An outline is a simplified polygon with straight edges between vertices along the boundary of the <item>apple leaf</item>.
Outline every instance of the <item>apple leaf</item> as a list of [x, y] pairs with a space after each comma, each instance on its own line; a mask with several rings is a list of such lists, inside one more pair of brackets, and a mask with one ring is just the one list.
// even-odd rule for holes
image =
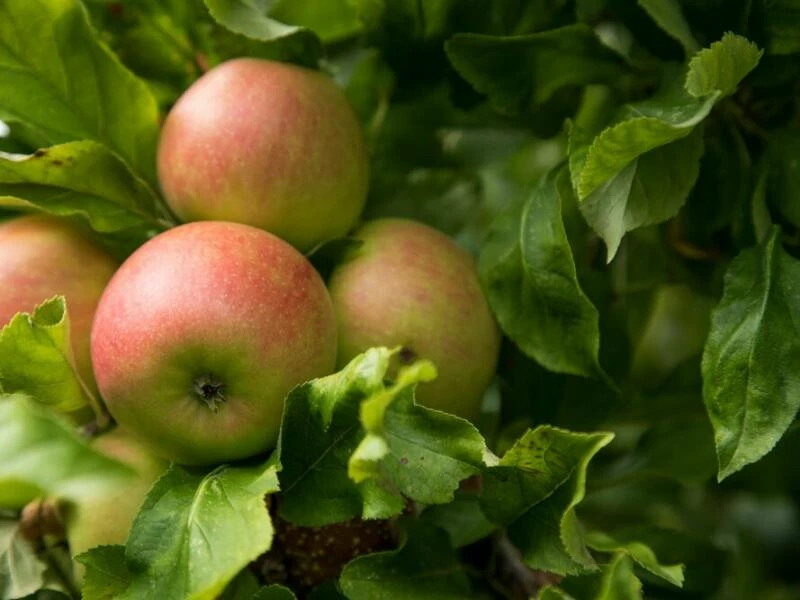
[[148, 87], [125, 68], [97, 37], [88, 20], [85, 8], [78, 0], [4, 0], [0, 5], [0, 78], [4, 82], [0, 89], [0, 120], [23, 123], [40, 147], [78, 140], [93, 140], [106, 146], [128, 163], [134, 172], [151, 184], [155, 183], [155, 153], [158, 134], [158, 106]]
[[107, 233], [148, 225], [151, 229], [162, 229], [172, 224], [161, 215], [159, 201], [150, 187], [132, 173], [125, 164], [105, 147], [93, 141], [78, 141], [39, 150], [30, 155], [11, 155], [0, 153], [0, 207], [33, 207], [61, 216], [82, 215], [96, 231]]
[[252, 600], [297, 600], [295, 595], [289, 588], [276, 584], [262, 587], [252, 598]]
[[643, 600], [642, 584], [634, 572], [634, 564], [630, 556], [623, 552], [612, 554], [609, 562], [603, 565], [601, 572], [589, 575], [567, 579], [562, 582], [560, 588], [545, 588], [539, 599], [556, 600]]
[[755, 67], [761, 54], [755, 46], [740, 36], [726, 34], [721, 41], [695, 55], [683, 80], [674, 74], [667, 76], [661, 91], [648, 100], [625, 105], [614, 122], [594, 137], [574, 126], [570, 136], [569, 163], [572, 183], [579, 200], [581, 210], [588, 223], [606, 242], [609, 263], [614, 256], [625, 233], [643, 226], [659, 223], [676, 215], [697, 180], [704, 147], [700, 125], [720, 99], [734, 91], [742, 79]]
[[800, 262], [782, 249], [779, 229], [774, 228], [766, 243], [761, 247], [745, 250], [731, 263], [726, 274], [723, 296], [712, 315], [712, 324], [702, 361], [704, 402], [714, 429], [720, 480], [761, 458], [770, 451], [793, 421], [800, 406], [800, 375], [796, 369], [780, 367], [800, 363]]
[[652, 574], [677, 587], [682, 587], [684, 578], [683, 565], [665, 565], [660, 563], [656, 555], [650, 547], [640, 541], [633, 539], [616, 539], [606, 533], [595, 531], [587, 534], [587, 543], [591, 548], [600, 552], [613, 553], [623, 553], [628, 555], [640, 566]]
[[57, 296], [42, 303], [31, 313], [18, 313], [0, 332], [0, 389], [7, 393], [23, 392], [37, 401], [50, 406], [61, 412], [72, 412], [96, 401], [76, 371], [70, 338], [69, 318], [64, 296]]
[[691, 59], [686, 80], [686, 90], [691, 96], [699, 98], [714, 94], [725, 96], [733, 94], [744, 77], [757, 66], [764, 52], [753, 43], [741, 36], [728, 32], [719, 41], [712, 43], [710, 47], [700, 51]]
[[588, 548], [574, 509], [584, 497], [587, 468], [592, 457], [614, 437], [609, 433], [575, 433], [548, 426], [541, 426], [526, 432], [502, 458], [498, 464], [486, 469], [481, 506], [489, 520], [505, 526], [510, 539], [521, 552], [527, 565], [532, 568], [564, 575], [589, 572], [597, 568]]
[[450, 543], [446, 533], [423, 521], [409, 519], [403, 522], [404, 530], [404, 540], [399, 550], [366, 555], [355, 559], [345, 566], [339, 581], [342, 591], [349, 600], [372, 600], [376, 598], [395, 598], [454, 599], [471, 597], [470, 583]]
[[[591, 28], [584, 24], [575, 24], [534, 34], [502, 37], [468, 33], [456, 34], [446, 42], [445, 47], [449, 59], [456, 71], [479, 92], [488, 96], [494, 108], [503, 113], [517, 114], [545, 102], [564, 86], [583, 85], [613, 80], [628, 70], [623, 58], [599, 40]], [[506, 68], [514, 63], [515, 69]]]
[[23, 395], [0, 395], [0, 439], [4, 440], [0, 447], [0, 498], [6, 498], [15, 494], [20, 486], [37, 488], [42, 496], [50, 496], [76, 501], [99, 494], [123, 484], [134, 475], [134, 471], [129, 467], [93, 450], [79, 435], [57, 416]]
[[248, 564], [271, 547], [274, 529], [263, 497], [278, 490], [276, 461], [270, 459], [265, 465], [241, 467], [221, 466], [206, 474], [191, 472], [174, 464], [149, 492], [131, 530], [121, 566], [117, 550], [111, 557], [106, 549], [94, 549], [81, 556], [81, 562], [87, 566], [87, 576], [100, 583], [108, 578], [100, 572], [108, 561], [115, 576], [114, 588], [124, 589], [123, 597], [146, 597], [212, 599], [217, 597], [231, 580]]
[[[630, 231], [644, 226], [658, 223], [675, 216], [687, 198], [699, 175], [701, 157], [704, 150], [702, 129], [697, 129], [684, 138], [638, 156], [587, 195], [579, 205], [580, 210], [589, 225], [606, 242], [609, 262], [614, 258], [624, 235]], [[637, 136], [648, 131], [644, 121], [638, 121], [635, 127], [615, 130], [622, 135], [618, 138], [613, 133], [603, 140], [610, 145], [600, 152], [606, 157], [618, 157], [622, 152], [618, 148], [635, 146]], [[598, 137], [592, 147], [597, 148]]]
[[571, 194], [565, 171], [552, 172], [542, 180], [519, 210], [507, 212], [496, 220], [482, 249], [479, 264], [480, 276], [490, 304], [504, 332], [529, 356], [551, 371], [593, 377], [605, 377], [598, 361], [599, 341], [599, 316], [597, 310], [581, 289], [571, 248], [568, 241], [562, 218], [562, 193]]
[[[454, 491], [460, 481], [479, 472], [482, 462], [484, 441], [479, 432], [468, 422], [445, 413], [414, 404], [413, 393], [417, 383], [433, 380], [437, 373], [430, 362], [418, 361], [411, 365], [400, 369], [392, 385], [364, 400], [360, 408], [360, 421], [366, 433], [349, 460], [348, 471], [350, 478], [358, 484], [368, 483], [379, 488], [393, 490], [422, 504], [440, 504], [452, 501]], [[370, 518], [370, 507], [365, 506], [365, 517]]]
[[671, 37], [680, 43], [684, 50], [687, 57], [693, 55], [700, 50], [700, 46], [694, 37], [686, 20], [681, 6], [678, 0], [638, 0], [638, 3], [659, 26], [664, 31]]
[[9, 520], [0, 520], [0, 598], [7, 599], [25, 598], [35, 593], [44, 586], [46, 566], [36, 555], [32, 545], [21, 536], [17, 522]]
[[86, 567], [82, 583], [82, 599], [87, 600], [106, 600], [112, 598], [124, 597], [130, 579], [132, 575], [125, 561], [125, 547], [121, 545], [109, 545], [96, 547], [76, 557], [77, 561]]
[[461, 548], [484, 538], [496, 531], [500, 527], [486, 518], [480, 505], [480, 497], [477, 493], [469, 492], [458, 492], [451, 503], [427, 507], [420, 517], [446, 531], [450, 536], [451, 543], [454, 548]]
[[430, 364], [424, 361], [400, 369], [394, 382], [386, 383], [398, 350], [374, 348], [355, 358], [340, 372], [295, 388], [287, 397], [279, 445], [282, 467], [280, 476], [282, 492], [281, 515], [296, 525], [318, 526], [345, 521], [355, 517], [386, 518], [400, 513], [405, 507], [404, 495], [413, 500], [429, 503], [449, 502], [460, 481], [480, 470], [484, 448], [483, 439], [471, 424], [459, 418], [413, 404], [412, 388], [416, 383], [430, 379], [435, 372]]
[[309, 49], [309, 53], [318, 58], [322, 55], [322, 47], [319, 39], [314, 32], [307, 28], [283, 23], [271, 17], [270, 13], [276, 3], [276, 0], [203, 0], [214, 20], [232, 32], [260, 42], [280, 42], [284, 40], [294, 42]]
[[363, 29], [358, 19], [354, 4], [349, 0], [327, 0], [323, 3], [313, 0], [277, 0], [269, 14], [274, 18], [282, 22], [304, 27], [313, 31], [326, 43], [336, 42], [357, 34]]

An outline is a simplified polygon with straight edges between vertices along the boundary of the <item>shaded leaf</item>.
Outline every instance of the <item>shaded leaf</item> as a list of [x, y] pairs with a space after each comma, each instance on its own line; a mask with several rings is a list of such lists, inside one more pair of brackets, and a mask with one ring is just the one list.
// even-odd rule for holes
[[552, 371], [592, 377], [604, 377], [598, 361], [599, 341], [599, 316], [597, 310], [581, 289], [561, 214], [562, 194], [571, 194], [565, 170], [545, 176], [520, 209], [503, 214], [496, 221], [482, 249], [479, 264], [480, 276], [491, 306], [504, 332], [528, 355]]
[[[547, 101], [562, 87], [609, 81], [623, 74], [627, 69], [623, 58], [601, 42], [590, 28], [583, 24], [576, 24], [529, 35], [502, 37], [465, 33], [457, 34], [447, 41], [445, 48], [450, 61], [458, 72], [478, 91], [487, 95], [495, 109], [505, 113], [518, 113]], [[508, 64], [515, 64], [514, 68], [508, 68]]]
[[677, 587], [681, 587], [683, 583], [683, 566], [679, 564], [675, 565], [667, 565], [660, 563], [658, 558], [651, 548], [641, 541], [633, 539], [619, 540], [605, 533], [594, 531], [587, 536], [587, 542], [590, 547], [600, 552], [615, 553], [623, 553], [628, 555], [640, 566], [656, 576], [672, 584]]
[[340, 578], [340, 586], [349, 600], [367, 600], [416, 597], [428, 600], [465, 598], [471, 596], [470, 583], [451, 546], [446, 533], [422, 521], [408, 519], [405, 524], [405, 538], [399, 550], [368, 555], [355, 559], [345, 567]]
[[676, 0], [638, 0], [638, 4], [642, 7], [659, 26], [663, 30], [682, 45], [687, 56], [691, 56], [699, 50], [700, 46], [694, 37], [683, 13], [680, 3]]
[[38, 559], [31, 544], [21, 536], [17, 521], [0, 520], [0, 596], [3, 600], [27, 597], [43, 587], [46, 565]]

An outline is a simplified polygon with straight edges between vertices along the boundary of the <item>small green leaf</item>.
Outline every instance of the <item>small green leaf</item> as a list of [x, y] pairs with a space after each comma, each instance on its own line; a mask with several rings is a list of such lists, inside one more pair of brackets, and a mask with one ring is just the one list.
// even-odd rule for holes
[[721, 301], [712, 314], [712, 324], [702, 361], [704, 401], [714, 429], [719, 467], [718, 478], [721, 480], [762, 457], [770, 451], [793, 421], [800, 406], [800, 375], [796, 369], [781, 366], [800, 364], [800, 262], [782, 249], [779, 230], [775, 228], [764, 246], [743, 251], [730, 265], [725, 277], [725, 287]]
[[423, 361], [401, 369], [387, 383], [397, 350], [374, 348], [355, 358], [341, 372], [299, 386], [287, 397], [279, 446], [281, 454], [282, 516], [297, 525], [318, 526], [340, 522], [359, 516], [366, 518], [386, 518], [400, 513], [405, 508], [405, 497], [424, 503], [448, 503], [461, 480], [479, 471], [484, 447], [484, 440], [472, 425], [459, 418], [413, 404], [412, 388], [417, 382], [429, 379], [435, 374], [431, 364]]
[[153, 228], [163, 228], [170, 225], [160, 213], [159, 201], [150, 187], [134, 175], [123, 162], [102, 145], [89, 141], [68, 143], [40, 150], [29, 156], [0, 154], [0, 207], [34, 207], [61, 216], [82, 215], [96, 231], [107, 233], [142, 226]]
[[728, 96], [735, 92], [742, 79], [756, 67], [763, 53], [757, 45], [741, 36], [728, 32], [719, 41], [712, 43], [710, 47], [700, 51], [691, 59], [686, 80], [686, 90], [692, 96], [698, 98], [714, 94]]
[[336, 42], [359, 33], [362, 28], [357, 16], [354, 4], [349, 0], [327, 0], [323, 3], [316, 0], [277, 0], [269, 14], [274, 18], [285, 23], [301, 26], [313, 31], [326, 43]]
[[562, 220], [562, 194], [572, 194], [564, 170], [546, 176], [519, 210], [503, 214], [496, 220], [480, 256], [479, 271], [490, 304], [504, 332], [529, 356], [551, 371], [593, 377], [604, 377], [598, 361], [599, 342], [599, 314], [578, 283], [575, 263]]
[[422, 514], [421, 518], [448, 532], [453, 548], [460, 548], [473, 543], [486, 537], [498, 529], [497, 525], [488, 520], [480, 506], [480, 497], [474, 493], [461, 492], [456, 494], [453, 502], [427, 507]]
[[575, 433], [546, 426], [541, 426], [525, 433], [503, 457], [498, 465], [486, 469], [481, 504], [484, 512], [490, 520], [506, 526], [510, 540], [521, 550], [525, 563], [532, 568], [565, 575], [584, 573], [597, 568], [586, 547], [581, 528], [574, 510], [584, 497], [586, 473], [591, 458], [614, 437], [609, 433]]
[[594, 600], [643, 600], [641, 581], [636, 576], [633, 569], [633, 561], [626, 553], [618, 553], [613, 556], [611, 563], [604, 567], [600, 582], [600, 588]]
[[[495, 108], [501, 112], [515, 114], [545, 102], [562, 87], [611, 81], [628, 71], [624, 59], [600, 41], [589, 26], [582, 24], [576, 24], [529, 35], [501, 37], [467, 33], [456, 34], [444, 45], [452, 66], [478, 91], [487, 95]], [[511, 63], [515, 68], [508, 68]]]
[[82, 594], [83, 600], [106, 600], [113, 598], [124, 597], [130, 579], [132, 575], [125, 560], [125, 547], [121, 545], [114, 545], [110, 546], [100, 546], [78, 556], [76, 560], [86, 567], [82, 583]]
[[0, 446], [0, 498], [13, 493], [19, 485], [33, 486], [40, 490], [40, 495], [78, 501], [99, 494], [123, 484], [135, 474], [129, 467], [95, 451], [66, 424], [55, 415], [22, 395], [10, 396], [0, 396], [0, 438], [3, 442]]
[[84, 6], [76, 0], [4, 0], [0, 5], [0, 85], [0, 120], [23, 123], [36, 138], [37, 146], [47, 146], [77, 140], [94, 140], [106, 146], [126, 161], [133, 171], [150, 183], [155, 183], [155, 153], [158, 134], [158, 107], [147, 86], [121, 65], [118, 59], [100, 42], [89, 24]]
[[400, 598], [418, 598], [428, 600], [471, 598], [470, 583], [451, 546], [446, 533], [422, 521], [410, 519], [405, 521], [404, 542], [399, 550], [368, 555], [357, 558], [345, 566], [339, 581], [343, 592], [351, 600], [366, 600]]
[[[190, 472], [176, 465], [172, 466], [150, 491], [133, 525], [127, 544], [124, 563], [120, 565], [117, 551], [112, 557], [110, 570], [119, 578], [127, 578], [125, 582], [113, 581], [114, 589], [124, 589], [123, 597], [189, 598], [203, 600], [216, 598], [243, 568], [272, 546], [273, 528], [263, 497], [278, 490], [275, 460], [270, 460], [264, 465], [249, 467], [221, 466], [206, 474]], [[87, 565], [87, 576], [94, 570], [103, 569], [108, 557], [107, 550], [101, 547], [87, 552], [80, 560]], [[95, 581], [102, 581], [102, 575], [98, 572]]]
[[43, 587], [46, 565], [38, 559], [31, 544], [21, 536], [17, 522], [8, 520], [0, 520], [0, 598], [5, 599], [27, 598]]
[[277, 584], [273, 584], [262, 588], [252, 597], [252, 600], [296, 600], [295, 594], [288, 588]]
[[69, 320], [64, 296], [57, 296], [36, 307], [33, 313], [18, 313], [0, 332], [0, 389], [8, 393], [23, 392], [38, 401], [62, 412], [72, 412], [96, 401], [76, 370], [70, 339]]
[[[624, 235], [630, 231], [644, 226], [658, 223], [675, 216], [687, 198], [699, 175], [700, 163], [704, 148], [702, 130], [698, 129], [686, 137], [670, 144], [652, 150], [635, 159], [620, 171], [598, 187], [579, 204], [580, 211], [590, 226], [606, 243], [609, 262], [614, 258]], [[605, 149], [605, 156], [611, 156], [617, 150]]]
[[682, 587], [684, 577], [682, 565], [667, 565], [661, 564], [652, 549], [640, 541], [632, 539], [618, 540], [603, 532], [594, 531], [587, 535], [587, 542], [590, 547], [600, 552], [615, 553], [623, 553], [628, 555], [639, 565], [654, 575], [678, 587]]
[[294, 37], [298, 43], [313, 48], [313, 53], [317, 58], [322, 54], [322, 48], [319, 39], [311, 30], [301, 27], [285, 24], [269, 16], [276, 0], [203, 0], [213, 18], [224, 27], [235, 33], [260, 42], [279, 42]]
[[638, 0], [638, 3], [659, 26], [664, 31], [683, 46], [686, 56], [691, 56], [699, 50], [700, 46], [694, 37], [683, 13], [680, 3], [676, 0]]

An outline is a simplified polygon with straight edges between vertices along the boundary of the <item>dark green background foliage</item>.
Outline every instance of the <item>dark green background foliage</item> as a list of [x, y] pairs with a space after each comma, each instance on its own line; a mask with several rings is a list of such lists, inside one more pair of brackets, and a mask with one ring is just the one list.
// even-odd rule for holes
[[[199, 472], [174, 466], [151, 490], [126, 546], [101, 547], [82, 556], [85, 598], [293, 598], [294, 591], [256, 578], [246, 565], [271, 547], [276, 514], [298, 525], [324, 526], [356, 517], [397, 519], [398, 548], [357, 558], [345, 567], [339, 580], [317, 589], [312, 598], [519, 598], [607, 600], [693, 598], [786, 600], [800, 597], [800, 430], [796, 423], [800, 394], [800, 4], [791, 0], [53, 0], [0, 0], [0, 118], [10, 129], [0, 140], [0, 210], [5, 216], [35, 208], [70, 218], [123, 258], [149, 237], [176, 224], [160, 196], [153, 161], [161, 119], [184, 89], [211, 67], [233, 57], [247, 55], [292, 62], [329, 73], [344, 90], [363, 124], [371, 159], [371, 188], [365, 218], [405, 215], [445, 231], [476, 257], [487, 297], [507, 340], [478, 425], [415, 405], [414, 387], [434, 376], [436, 366], [420, 361], [387, 382], [393, 351], [374, 348], [337, 374], [299, 386], [288, 397], [279, 446], [273, 456]], [[69, 308], [55, 298], [29, 318], [17, 317], [0, 335], [0, 497], [20, 482], [69, 501], [128, 475], [124, 468], [96, 454], [52, 413], [96, 404], [64, 359]], [[21, 540], [14, 513], [0, 513], [0, 599], [73, 597], [76, 593], [60, 548], [33, 548]], [[335, 239], [310, 258], [324, 274], [353, 242]], [[280, 497], [279, 510], [264, 510], [263, 495]]]

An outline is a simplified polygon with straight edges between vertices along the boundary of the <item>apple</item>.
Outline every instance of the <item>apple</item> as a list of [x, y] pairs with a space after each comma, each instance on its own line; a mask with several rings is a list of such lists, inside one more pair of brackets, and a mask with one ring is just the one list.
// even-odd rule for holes
[[70, 321], [70, 334], [76, 369], [91, 391], [97, 392], [91, 366], [90, 345], [90, 330], [95, 309], [105, 287], [119, 264], [103, 250], [90, 241], [65, 220], [43, 215], [31, 215], [12, 219], [0, 225], [0, 326], [7, 324], [17, 312], [32, 312], [36, 306], [56, 295], [65, 295]]
[[359, 217], [365, 202], [368, 183], [368, 163], [361, 127], [345, 96], [328, 77], [308, 69], [263, 59], [242, 58], [224, 62], [200, 78], [181, 96], [166, 118], [158, 149], [158, 173], [164, 197], [175, 214], [184, 221], [217, 220], [232, 221], [263, 228], [305, 251], [321, 242], [347, 234]]
[[445, 235], [421, 223], [403, 219], [381, 219], [367, 223], [352, 236], [362, 241], [362, 245], [350, 253], [331, 275], [329, 289], [334, 305], [339, 330], [338, 362], [343, 365], [360, 353], [373, 346], [402, 346], [401, 359], [411, 360], [418, 356], [431, 360], [440, 372], [436, 380], [418, 386], [417, 398], [421, 404], [471, 419], [479, 416], [483, 395], [495, 373], [501, 337], [481, 288], [475, 263], [471, 256]]
[[111, 280], [99, 304], [92, 333], [92, 358], [99, 387], [111, 415], [161, 456], [186, 465], [217, 464], [256, 455], [276, 445], [284, 397], [295, 385], [332, 372], [336, 358], [336, 327], [332, 304], [322, 279], [302, 254], [274, 235], [247, 225], [222, 222], [198, 222], [177, 227], [154, 237], [132, 254]]
[[125, 544], [133, 522], [149, 490], [155, 482], [166, 470], [168, 463], [154, 455], [137, 441], [131, 434], [119, 426], [109, 432], [101, 435], [93, 440], [92, 444], [95, 449], [136, 469], [136, 477], [106, 493], [85, 499], [79, 504], [72, 504], [68, 506], [65, 517], [67, 538], [72, 556], [77, 556], [96, 546], [105, 545]]

